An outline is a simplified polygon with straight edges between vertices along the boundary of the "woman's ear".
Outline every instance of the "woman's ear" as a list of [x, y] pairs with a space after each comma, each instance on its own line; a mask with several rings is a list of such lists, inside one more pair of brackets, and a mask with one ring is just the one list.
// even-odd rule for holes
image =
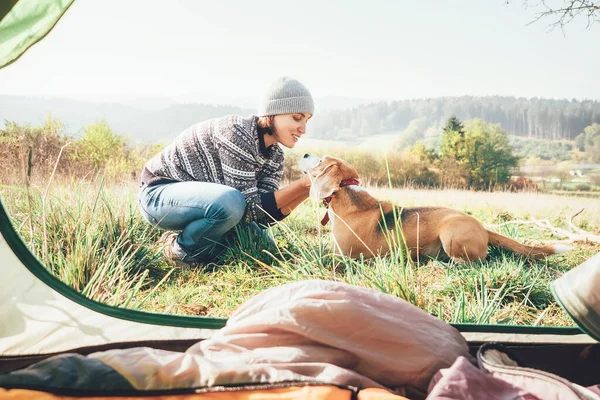
[[311, 198], [319, 200], [330, 196], [339, 190], [342, 177], [340, 169], [335, 163], [328, 166], [316, 176], [311, 185], [310, 194]]

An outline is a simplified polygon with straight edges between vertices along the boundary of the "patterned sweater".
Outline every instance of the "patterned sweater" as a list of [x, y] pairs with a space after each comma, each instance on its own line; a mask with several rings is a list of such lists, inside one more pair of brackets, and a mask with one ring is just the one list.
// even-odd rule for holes
[[[265, 209], [276, 210], [279, 215], [270, 214], [276, 219], [282, 219], [283, 215], [276, 209], [273, 192], [279, 189], [280, 182], [283, 175], [284, 155], [282, 149], [276, 144], [264, 149], [264, 142], [259, 139], [256, 116], [242, 117], [232, 115], [200, 122], [183, 131], [173, 142], [146, 163], [141, 179], [142, 187], [159, 183], [178, 181], [197, 181], [218, 183], [232, 187], [240, 191], [246, 199], [246, 211], [243, 219], [247, 222], [254, 221], [265, 224], [273, 222], [273, 218], [265, 213]], [[266, 207], [262, 201], [273, 202]]]

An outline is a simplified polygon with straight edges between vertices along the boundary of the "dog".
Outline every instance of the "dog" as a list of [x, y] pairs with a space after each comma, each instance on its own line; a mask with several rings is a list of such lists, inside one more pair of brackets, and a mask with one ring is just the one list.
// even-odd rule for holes
[[[444, 207], [400, 207], [389, 202], [380, 201], [370, 195], [366, 189], [360, 186], [359, 174], [350, 164], [339, 158], [327, 156], [321, 158], [306, 153], [299, 161], [299, 168], [310, 176], [312, 183], [310, 197], [322, 200], [328, 211], [322, 221], [323, 226], [330, 220], [332, 233], [336, 243], [336, 253], [355, 258], [362, 256], [366, 258], [389, 253], [392, 243], [396, 245], [398, 236], [410, 252], [411, 258], [415, 260], [426, 257], [450, 260], [461, 263], [484, 260], [488, 253], [488, 245], [500, 247], [531, 258], [541, 258], [571, 250], [569, 246], [561, 244], [532, 246], [522, 244], [510, 238], [486, 229], [477, 219], [460, 211]], [[397, 225], [402, 231], [400, 236], [395, 232]]]

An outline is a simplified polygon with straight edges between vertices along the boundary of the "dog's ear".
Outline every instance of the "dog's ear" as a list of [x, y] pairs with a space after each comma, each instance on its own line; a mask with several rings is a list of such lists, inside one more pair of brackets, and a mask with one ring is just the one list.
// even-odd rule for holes
[[310, 196], [316, 199], [323, 199], [330, 196], [339, 190], [342, 178], [342, 174], [338, 165], [332, 163], [325, 168], [316, 176], [311, 185]]

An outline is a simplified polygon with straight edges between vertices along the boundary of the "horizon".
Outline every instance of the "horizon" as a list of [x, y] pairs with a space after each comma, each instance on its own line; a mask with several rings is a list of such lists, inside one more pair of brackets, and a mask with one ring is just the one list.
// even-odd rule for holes
[[246, 104], [256, 104], [268, 84], [280, 75], [290, 75], [304, 83], [316, 98], [344, 98], [368, 103], [455, 97], [505, 97], [576, 101], [600, 101], [600, 80], [594, 80], [594, 71], [600, 70], [600, 54], [590, 50], [598, 38], [599, 26], [585, 27], [585, 21], [572, 21], [565, 30], [549, 30], [546, 21], [532, 22], [536, 10], [499, 0], [483, 3], [473, 0], [437, 3], [433, 9], [428, 2], [393, 4], [377, 0], [368, 3], [335, 1], [325, 4], [310, 0], [301, 9], [271, 0], [262, 0], [251, 3], [230, 1], [201, 3], [186, 1], [171, 4], [169, 18], [165, 18], [159, 1], [75, 1], [50, 34], [16, 62], [0, 71], [0, 94], [7, 95], [118, 103], [141, 100], [162, 99], [181, 104], [234, 104], [234, 100], [243, 99]]
[[[378, 103], [387, 103], [411, 101], [438, 100], [457, 98], [502, 98], [520, 100], [566, 101], [570, 103], [575, 102], [581, 103], [586, 102], [599, 103], [600, 99], [584, 98], [576, 98], [556, 97], [552, 98], [535, 96], [531, 97], [506, 95], [443, 95], [434, 97], [375, 99], [362, 99], [335, 95], [315, 97], [315, 100], [324, 99], [357, 100], [365, 100], [357, 105], [366, 105]], [[126, 100], [110, 99], [99, 99], [80, 97], [74, 97], [55, 95], [43, 95], [27, 94], [23, 95], [13, 94], [6, 94], [0, 93], [0, 96], [45, 100], [63, 100], [89, 103], [118, 104], [126, 106], [136, 106], [130, 102], [137, 100], [150, 100], [154, 99], [159, 100], [170, 100], [173, 102], [168, 106], [179, 105], [193, 105], [208, 106], [227, 107], [252, 108], [252, 107], [230, 103], [215, 103], [192, 101], [177, 102], [175, 98], [167, 96], [151, 96], [134, 98]], [[237, 97], [231, 99], [245, 101], [254, 99], [247, 97]]]

